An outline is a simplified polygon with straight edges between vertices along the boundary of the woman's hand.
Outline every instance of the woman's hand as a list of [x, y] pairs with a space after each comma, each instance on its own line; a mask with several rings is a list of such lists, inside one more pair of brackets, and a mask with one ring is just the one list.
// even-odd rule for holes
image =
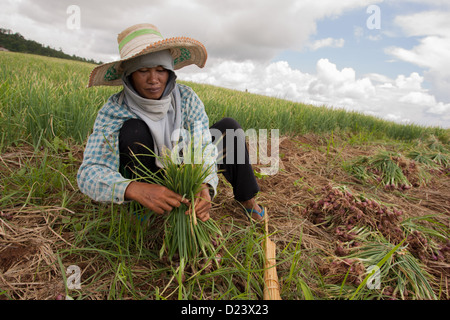
[[[202, 184], [202, 189], [196, 196], [196, 198], [194, 202], [194, 206], [196, 215], [200, 220], [204, 222], [208, 220], [210, 216], [209, 212], [211, 208], [211, 199], [209, 191], [209, 188], [207, 184]], [[192, 210], [192, 206], [190, 206], [188, 211], [187, 209], [186, 214], [191, 214]]]
[[183, 203], [189, 206], [190, 204], [189, 200], [185, 199], [180, 195], [163, 186], [141, 182], [133, 181], [128, 186], [125, 192], [125, 198], [128, 200], [134, 200], [153, 211], [159, 214], [171, 211], [175, 207], [179, 207]]

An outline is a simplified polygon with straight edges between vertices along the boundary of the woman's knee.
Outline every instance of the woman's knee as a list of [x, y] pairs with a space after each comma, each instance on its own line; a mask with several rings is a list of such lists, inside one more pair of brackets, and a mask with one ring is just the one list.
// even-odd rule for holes
[[136, 146], [140, 145], [144, 145], [153, 148], [153, 139], [149, 129], [147, 125], [143, 120], [137, 119], [129, 119], [123, 123], [119, 136], [119, 148], [122, 150], [127, 150], [136, 148]]
[[234, 129], [234, 130], [238, 129], [242, 129], [242, 128], [238, 121], [237, 122], [234, 118], [228, 117], [224, 117], [226, 118], [223, 118], [219, 121], [215, 123], [212, 127], [218, 129], [223, 132], [227, 129]]
[[144, 121], [139, 119], [129, 119], [123, 123], [120, 133], [122, 136], [131, 137], [135, 137], [140, 136], [143, 134], [148, 134], [149, 130], [148, 127]]

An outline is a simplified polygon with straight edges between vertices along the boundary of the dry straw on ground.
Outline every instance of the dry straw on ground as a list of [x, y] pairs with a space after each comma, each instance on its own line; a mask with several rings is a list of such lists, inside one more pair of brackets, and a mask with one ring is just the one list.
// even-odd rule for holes
[[[449, 227], [450, 201], [450, 180], [448, 175], [435, 175], [428, 184], [402, 192], [389, 192], [359, 183], [350, 177], [341, 167], [342, 161], [348, 160], [360, 155], [370, 155], [375, 148], [371, 146], [351, 146], [328, 148], [327, 142], [314, 135], [296, 137], [283, 137], [280, 146], [281, 166], [278, 174], [260, 179], [261, 192], [257, 199], [270, 210], [270, 222], [269, 229], [271, 241], [279, 248], [285, 248], [292, 238], [301, 236], [301, 246], [304, 258], [313, 261], [324, 271], [331, 272], [330, 261], [339, 258], [335, 253], [338, 238], [333, 232], [315, 224], [303, 214], [307, 205], [325, 196], [323, 186], [346, 184], [354, 194], [370, 194], [382, 202], [401, 209], [406, 217], [425, 216], [431, 214], [441, 214], [438, 219], [444, 226]], [[0, 207], [0, 292], [4, 293], [0, 298], [25, 299], [55, 299], [65, 295], [63, 273], [70, 263], [82, 266], [84, 278], [97, 273], [103, 268], [102, 262], [95, 258], [95, 254], [78, 257], [74, 261], [61, 264], [58, 259], [58, 251], [71, 248], [75, 234], [65, 230], [63, 220], [67, 217], [83, 213], [80, 203], [89, 201], [76, 191], [72, 191], [73, 206], [69, 203], [65, 209], [56, 205], [34, 206], [29, 203], [20, 207]], [[232, 190], [222, 181], [219, 187], [220, 194], [216, 199], [211, 215], [217, 218], [226, 215], [236, 223], [244, 225], [248, 223], [242, 213], [242, 209], [232, 198]], [[448, 278], [450, 262], [447, 252], [442, 260], [433, 260], [428, 256], [422, 261], [437, 280], [440, 287], [441, 299], [450, 299]], [[33, 156], [33, 152], [27, 153], [19, 153], [9, 152], [2, 155], [0, 161], [0, 168], [2, 172], [14, 171]], [[107, 287], [111, 279], [102, 278], [102, 280], [83, 289], [83, 294], [90, 299], [107, 299], [98, 288]], [[289, 263], [285, 261], [277, 265], [277, 275], [286, 274]], [[320, 289], [317, 283], [309, 282], [307, 284], [316, 294], [320, 295]], [[146, 270], [148, 263], [144, 262], [136, 266], [135, 270]], [[284, 279], [278, 278], [281, 293], [285, 292]], [[167, 281], [162, 278], [160, 282], [153, 285], [163, 288], [167, 285]], [[145, 272], [141, 272], [142, 283], [146, 285]]]

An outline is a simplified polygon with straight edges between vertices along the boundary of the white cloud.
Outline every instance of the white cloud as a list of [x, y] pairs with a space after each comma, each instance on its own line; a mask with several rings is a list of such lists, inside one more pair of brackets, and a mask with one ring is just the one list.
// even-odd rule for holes
[[376, 42], [381, 40], [383, 39], [383, 35], [389, 35], [389, 31], [382, 29], [381, 29], [380, 33], [374, 34], [372, 33], [373, 31], [367, 29], [357, 25], [353, 27], [353, 35], [357, 42], [359, 42], [365, 39]]
[[404, 102], [414, 104], [426, 106], [431, 106], [436, 104], [436, 102], [435, 97], [425, 93], [421, 92], [410, 92], [399, 99], [400, 102]]
[[335, 64], [326, 59], [319, 59], [316, 65], [316, 71], [313, 75], [291, 68], [287, 62], [283, 61], [267, 64], [250, 61], [242, 62], [223, 61], [215, 63], [206, 69], [192, 73], [183, 69], [178, 72], [180, 79], [226, 87], [243, 91], [247, 90], [253, 93], [266, 95], [319, 106], [323, 105], [357, 111], [376, 116], [389, 120], [405, 123], [413, 122], [423, 125], [439, 125], [443, 127], [450, 127], [450, 104], [445, 104], [437, 101], [435, 97], [423, 88], [424, 77], [416, 73], [412, 73], [408, 76], [400, 75], [394, 79], [378, 74], [370, 74], [358, 79], [354, 69], [348, 68], [338, 69]]
[[404, 33], [408, 36], [427, 36], [434, 35], [448, 37], [450, 29], [449, 12], [447, 11], [426, 11], [409, 15], [397, 16], [394, 22], [402, 28]]
[[366, 38], [372, 41], [378, 41], [382, 40], [382, 36], [379, 34], [377, 35], [370, 35]]
[[317, 63], [316, 70], [317, 68], [316, 77], [311, 83], [308, 89], [308, 93], [312, 96], [319, 97], [330, 105], [334, 105], [333, 100], [343, 106], [349, 104], [353, 104], [353, 100], [366, 99], [375, 94], [374, 88], [369, 78], [356, 79], [355, 72], [352, 68], [345, 68], [340, 71], [336, 66], [327, 59], [320, 59]]
[[363, 37], [364, 35], [364, 28], [360, 26], [354, 26], [353, 30], [353, 34], [355, 38], [359, 39]]
[[421, 89], [424, 78], [417, 73], [418, 72], [414, 72], [408, 77], [407, 77], [403, 75], [399, 75], [395, 80], [395, 84], [397, 88], [405, 90], [419, 90]]
[[426, 110], [428, 111], [427, 112], [432, 114], [439, 115], [443, 116], [443, 119], [447, 121], [449, 121], [450, 119], [450, 103], [446, 104], [440, 102]]
[[395, 23], [401, 27], [406, 35], [410, 37], [420, 37], [418, 44], [411, 49], [407, 49], [399, 47], [389, 47], [385, 51], [396, 58], [416, 65], [426, 69], [425, 77], [430, 80], [433, 85], [433, 93], [440, 99], [450, 102], [450, 92], [448, 89], [450, 86], [450, 12], [448, 9], [441, 11], [430, 11], [396, 17]]
[[[203, 42], [208, 49], [210, 56], [238, 61], [252, 60], [269, 61], [283, 50], [301, 50], [311, 36], [317, 32], [317, 21], [329, 17], [338, 16], [344, 12], [358, 8], [363, 8], [379, 0], [350, 0], [344, 1], [324, 0], [320, 1], [312, 0], [297, 1], [293, 0], [283, 0], [282, 4], [272, 0], [248, 0], [244, 1], [232, 0], [217, 1], [201, 0], [136, 0], [129, 4], [116, 0], [79, 0], [75, 1], [63, 0], [12, 0], [0, 3], [0, 20], [7, 23], [2, 27], [7, 27], [28, 37], [56, 47], [62, 47], [65, 52], [82, 51], [87, 58], [94, 57], [106, 61], [117, 52], [116, 36], [120, 31], [134, 23], [149, 22], [155, 24], [166, 37], [179, 36], [190, 36]], [[67, 7], [73, 4], [79, 5], [81, 12], [81, 29], [76, 33], [66, 29]], [[14, 19], [7, 15], [12, 13], [15, 15]]]
[[344, 46], [345, 42], [344, 38], [336, 39], [330, 37], [323, 39], [317, 40], [312, 43], [307, 45], [312, 51], [315, 51], [322, 48], [327, 47], [341, 48]]

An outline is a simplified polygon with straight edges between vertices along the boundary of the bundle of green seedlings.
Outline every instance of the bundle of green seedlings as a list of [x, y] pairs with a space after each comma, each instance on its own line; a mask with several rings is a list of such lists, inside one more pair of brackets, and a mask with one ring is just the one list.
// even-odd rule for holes
[[405, 159], [398, 153], [383, 150], [373, 156], [361, 156], [343, 166], [345, 167], [343, 168], [356, 178], [364, 182], [375, 182], [382, 185], [387, 190], [409, 190], [412, 186], [417, 187], [424, 182], [424, 173], [417, 165], [415, 161], [408, 161]]
[[183, 203], [167, 214], [164, 221], [164, 238], [160, 253], [161, 258], [166, 253], [170, 261], [178, 258], [181, 271], [187, 264], [194, 268], [201, 259], [214, 260], [218, 267], [218, 260], [214, 258], [219, 247], [219, 243], [222, 233], [215, 221], [211, 218], [206, 221], [197, 219], [194, 203], [203, 186], [205, 180], [213, 170], [212, 166], [205, 163], [202, 155], [199, 161], [199, 150], [194, 148], [192, 143], [184, 150], [184, 157], [179, 157], [176, 150], [157, 156], [152, 150], [148, 150], [150, 156], [157, 157], [164, 167], [155, 173], [142, 166], [135, 154], [135, 158], [141, 165], [140, 172], [136, 172], [137, 179], [150, 183], [164, 186], [190, 201], [193, 210], [188, 213], [189, 207]]
[[[402, 222], [402, 227], [408, 235], [407, 240], [408, 248], [411, 253], [422, 261], [439, 261], [446, 262], [450, 261], [450, 241], [448, 240], [449, 228], [444, 222], [448, 220], [445, 214], [442, 215], [428, 215], [417, 217], [410, 217]], [[440, 216], [442, 217], [442, 221], [439, 221]]]
[[[361, 232], [358, 238], [363, 244], [344, 258], [343, 260], [351, 264], [352, 268], [361, 271], [362, 267], [367, 270], [363, 273], [368, 281], [369, 273], [375, 265], [380, 268], [378, 276], [378, 286], [366, 289], [363, 281], [354, 293], [352, 299], [357, 296], [360, 289], [364, 289], [363, 298], [393, 300], [435, 300], [439, 298], [434, 294], [440, 290], [435, 278], [429, 272], [424, 263], [413, 256], [409, 249], [409, 245], [404, 242], [406, 239], [395, 245], [389, 242], [383, 237], [377, 236], [369, 232]], [[372, 285], [376, 284], [372, 281]]]
[[433, 151], [419, 150], [421, 151], [416, 150], [412, 150], [406, 155], [410, 158], [416, 162], [421, 164], [425, 166], [430, 170], [439, 172], [443, 174], [450, 174], [450, 156], [442, 152], [438, 151]]

